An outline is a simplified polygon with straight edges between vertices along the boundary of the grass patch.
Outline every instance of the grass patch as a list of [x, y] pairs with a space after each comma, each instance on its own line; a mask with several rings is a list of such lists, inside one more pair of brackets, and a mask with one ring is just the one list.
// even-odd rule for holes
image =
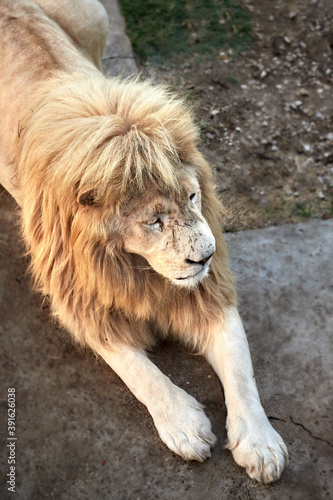
[[295, 206], [295, 211], [294, 209], [295, 215], [300, 216], [304, 218], [311, 218], [313, 214], [312, 204], [307, 205], [303, 203], [297, 203]]
[[125, 18], [127, 32], [132, 42], [133, 50], [142, 63], [149, 58], [161, 59], [177, 57], [177, 55], [198, 56], [208, 56], [212, 52], [228, 48], [236, 54], [243, 50], [253, 39], [251, 32], [251, 19], [248, 11], [241, 1], [234, 0], [119, 0], [121, 10]]

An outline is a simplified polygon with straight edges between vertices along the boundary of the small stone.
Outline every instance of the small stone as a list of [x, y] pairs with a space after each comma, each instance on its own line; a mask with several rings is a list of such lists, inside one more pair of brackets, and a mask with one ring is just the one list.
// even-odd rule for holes
[[313, 161], [313, 159], [303, 154], [299, 154], [301, 155], [296, 155], [294, 156], [294, 160], [297, 170], [297, 172], [302, 173], [303, 173], [312, 165]]

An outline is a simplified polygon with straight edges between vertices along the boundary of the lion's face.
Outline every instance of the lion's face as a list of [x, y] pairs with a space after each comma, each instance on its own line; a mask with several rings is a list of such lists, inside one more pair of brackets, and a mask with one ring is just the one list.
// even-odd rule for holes
[[201, 196], [199, 184], [194, 173], [191, 169], [186, 169], [186, 172], [181, 179], [183, 196], [177, 202], [172, 196], [164, 195], [154, 189], [150, 190], [142, 198], [130, 201], [122, 207], [121, 213], [122, 225], [124, 229], [124, 247], [127, 252], [137, 254], [145, 258], [153, 269], [179, 286], [192, 288], [208, 275], [210, 262], [215, 250], [215, 239], [208, 225], [201, 212]]

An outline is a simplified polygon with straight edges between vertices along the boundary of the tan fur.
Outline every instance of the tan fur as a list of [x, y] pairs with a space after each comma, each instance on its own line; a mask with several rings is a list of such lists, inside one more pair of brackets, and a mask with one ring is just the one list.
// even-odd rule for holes
[[[124, 81], [117, 79], [109, 80], [92, 68], [88, 71], [66, 71], [50, 60], [50, 72], [34, 85], [17, 117], [20, 129], [12, 146], [17, 188], [20, 194], [23, 235], [31, 258], [31, 270], [38, 288], [50, 297], [54, 314], [72, 333], [77, 341], [92, 346], [121, 342], [138, 346], [151, 344], [156, 333], [178, 335], [191, 346], [201, 351], [205, 350], [213, 324], [220, 322], [224, 309], [235, 304], [235, 294], [227, 260], [227, 251], [221, 232], [219, 217], [221, 208], [213, 189], [211, 170], [197, 149], [198, 133], [190, 113], [183, 101], [172, 96], [163, 88], [135, 79]], [[120, 210], [133, 198], [140, 199], [155, 190], [178, 201], [182, 199], [184, 166], [191, 165], [196, 171], [202, 194], [202, 212], [215, 237], [217, 249], [212, 261], [210, 275], [192, 290], [175, 287], [136, 256], [125, 251]], [[77, 199], [86, 190], [93, 190], [95, 205], [82, 207]], [[41, 27], [40, 37], [45, 41], [51, 33]]]

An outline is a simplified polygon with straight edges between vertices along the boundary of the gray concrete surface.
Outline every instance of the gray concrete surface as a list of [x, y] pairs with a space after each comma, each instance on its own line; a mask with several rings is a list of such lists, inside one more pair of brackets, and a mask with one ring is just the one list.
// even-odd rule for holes
[[102, 59], [103, 71], [108, 76], [114, 76], [118, 75], [127, 76], [134, 74], [138, 71], [134, 58], [130, 41], [127, 36], [125, 30], [125, 23], [116, 0], [100, 0], [106, 9], [109, 17], [109, 33], [107, 42]]
[[[70, 500], [135, 500], [142, 499], [181, 500], [280, 499], [305, 500], [333, 498], [332, 471], [333, 467], [332, 404], [330, 381], [333, 371], [331, 340], [333, 325], [332, 309], [333, 291], [333, 221], [316, 221], [306, 224], [245, 232], [227, 236], [233, 268], [237, 277], [241, 312], [247, 329], [259, 390], [266, 410], [273, 424], [285, 439], [290, 453], [290, 463], [279, 482], [270, 486], [262, 486], [250, 480], [244, 471], [235, 464], [229, 452], [223, 449], [226, 433], [224, 428], [226, 412], [218, 379], [202, 358], [188, 355], [177, 344], [167, 343], [154, 351], [152, 358], [171, 379], [204, 403], [218, 440], [210, 460], [204, 463], [187, 463], [173, 454], [161, 443], [147, 411], [131, 394], [115, 374], [91, 354], [73, 347], [67, 335], [51, 321], [47, 305], [38, 294], [32, 292], [16, 228], [15, 203], [3, 192], [0, 196], [0, 341], [1, 345], [0, 400], [0, 499], [35, 500], [53, 499]], [[106, 74], [129, 74], [136, 71], [129, 42], [124, 33], [124, 25], [115, 0], [105, 0], [111, 23], [111, 34], [103, 60]], [[15, 387], [17, 396], [16, 494], [7, 492], [7, 387]]]

